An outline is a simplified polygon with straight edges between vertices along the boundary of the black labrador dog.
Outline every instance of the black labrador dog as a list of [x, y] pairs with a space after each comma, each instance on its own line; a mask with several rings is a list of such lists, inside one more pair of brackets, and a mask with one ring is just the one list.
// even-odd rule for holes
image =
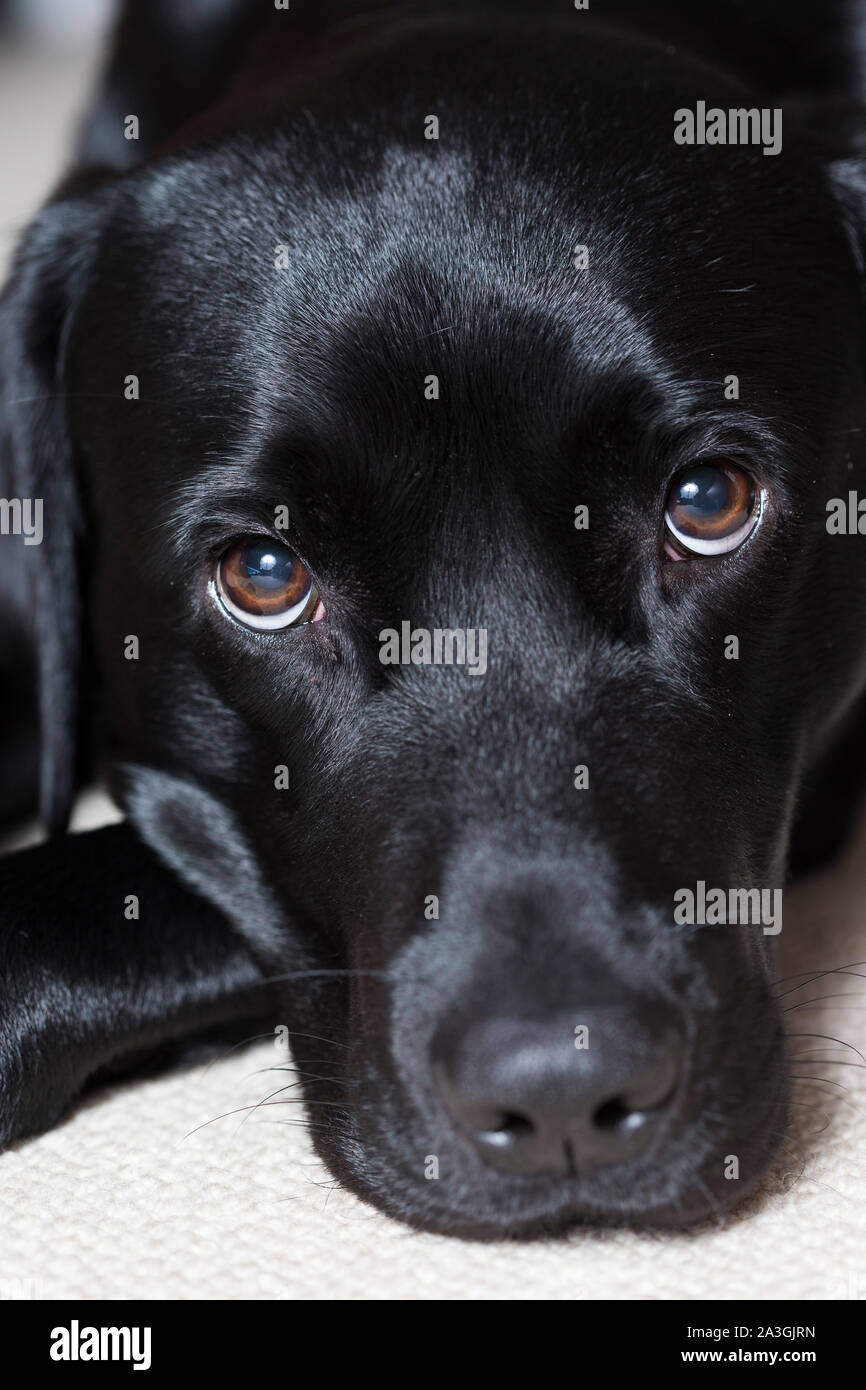
[[[53, 1125], [83, 1087], [224, 1036], [288, 1027], [319, 1153], [346, 1186], [412, 1225], [471, 1236], [530, 1235], [586, 1220], [678, 1227], [727, 1209], [757, 1186], [786, 1130], [788, 1069], [776, 984], [782, 884], [840, 844], [863, 779], [866, 581], [858, 489], [866, 497], [863, 265], [866, 187], [860, 112], [862, 17], [854, 6], [770, 1], [437, 4], [129, 1], [71, 174], [24, 235], [0, 309], [2, 814], [9, 825], [38, 805], [52, 838], [0, 862], [0, 1136], [5, 1144]], [[74, 791], [101, 768], [128, 820], [82, 837], [63, 835]]]

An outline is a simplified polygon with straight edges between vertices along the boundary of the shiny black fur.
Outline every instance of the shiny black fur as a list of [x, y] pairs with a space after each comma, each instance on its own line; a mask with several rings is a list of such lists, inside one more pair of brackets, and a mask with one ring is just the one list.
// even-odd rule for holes
[[[859, 704], [866, 674], [866, 581], [861, 538], [826, 535], [826, 500], [866, 486], [859, 41], [854, 8], [801, 4], [538, 4], [365, 6], [301, 4], [276, 17], [269, 3], [218, 5], [189, 32], [180, 3], [131, 4], [73, 173], [25, 235], [0, 311], [0, 494], [45, 497], [46, 541], [37, 549], [0, 539], [3, 815], [17, 821], [39, 793], [44, 819], [61, 833], [76, 784], [103, 765], [132, 823], [0, 861], [0, 1136], [6, 1142], [50, 1126], [92, 1077], [225, 1023], [259, 1019], [322, 1039], [307, 1086], [318, 1150], [344, 1183], [403, 1220], [450, 1233], [527, 1235], [582, 1219], [685, 1225], [753, 1191], [785, 1128], [787, 1094], [771, 939], [749, 927], [675, 931], [671, 895], [683, 884], [781, 884], [793, 856], [810, 863], [835, 848], [862, 780]], [[509, 1177], [486, 1167], [443, 1110], [430, 1051], [493, 998], [512, 1008], [588, 1017], [610, 994], [676, 1023], [686, 1055], [675, 1112], [658, 1143], [625, 1168]], [[213, 563], [236, 535], [267, 532], [280, 503], [291, 507], [290, 542], [320, 579], [327, 621], [260, 637], [224, 621], [206, 595]], [[665, 564], [660, 545], [664, 494], [677, 467], [708, 452], [736, 454], [769, 486], [770, 513], [751, 544], [718, 564]], [[696, 102], [784, 107], [784, 152], [676, 147], [672, 113]], [[487, 627], [491, 668], [482, 680], [450, 668], [381, 666], [376, 635], [406, 618], [421, 627]], [[139, 144], [121, 138], [126, 113], [141, 115]], [[590, 271], [573, 271], [575, 244], [590, 246]], [[574, 790], [574, 765], [590, 766], [591, 790]], [[740, 376], [741, 401], [724, 401], [726, 374]], [[725, 635], [740, 636], [740, 661], [723, 659]], [[140, 896], [141, 921], [123, 920], [127, 895]], [[428, 113], [441, 118], [439, 142], [422, 138]], [[274, 789], [274, 767], [291, 768], [290, 792]], [[576, 504], [589, 505], [590, 530], [574, 531]], [[723, 1178], [728, 1154], [740, 1157], [741, 1182]], [[123, 399], [129, 373], [141, 378], [141, 400]], [[290, 269], [274, 269], [275, 244], [290, 247]], [[427, 375], [440, 377], [441, 400], [424, 399]], [[124, 659], [127, 635], [139, 636], [140, 660]]]

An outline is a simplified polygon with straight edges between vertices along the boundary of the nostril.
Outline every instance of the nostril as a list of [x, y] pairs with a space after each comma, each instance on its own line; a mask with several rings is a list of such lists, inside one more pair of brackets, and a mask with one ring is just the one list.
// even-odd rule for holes
[[487, 1144], [501, 1148], [515, 1144], [532, 1137], [535, 1132], [535, 1126], [527, 1116], [517, 1113], [503, 1113], [499, 1123], [494, 1126], [478, 1132], [477, 1138]]
[[601, 1105], [595, 1112], [593, 1116], [593, 1123], [596, 1128], [607, 1131], [614, 1131], [622, 1129], [631, 1116], [641, 1113], [630, 1110], [618, 1097]]
[[649, 1117], [647, 1111], [632, 1108], [616, 1098], [600, 1106], [593, 1115], [592, 1122], [595, 1128], [609, 1134], [627, 1135], [636, 1131], [644, 1125]]
[[607, 1134], [624, 1136], [635, 1132], [647, 1123], [655, 1112], [661, 1113], [672, 1099], [677, 1083], [677, 1071], [670, 1063], [675, 1054], [671, 1053], [664, 1064], [647, 1078], [643, 1088], [630, 1098], [626, 1096], [616, 1096], [599, 1105], [592, 1114], [591, 1121], [594, 1128]]

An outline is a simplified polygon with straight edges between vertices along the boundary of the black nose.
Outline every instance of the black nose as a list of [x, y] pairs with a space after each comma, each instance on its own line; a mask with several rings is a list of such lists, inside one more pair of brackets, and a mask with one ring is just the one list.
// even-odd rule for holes
[[644, 1151], [669, 1115], [680, 1074], [681, 1052], [677, 1031], [663, 1011], [642, 1011], [618, 1005], [607, 1005], [539, 1019], [507, 1016], [476, 1018], [467, 1029], [442, 1027], [433, 1043], [434, 1070], [441, 1094], [454, 1120], [490, 1165], [512, 1174], [545, 1173], [566, 1174], [627, 1161]]

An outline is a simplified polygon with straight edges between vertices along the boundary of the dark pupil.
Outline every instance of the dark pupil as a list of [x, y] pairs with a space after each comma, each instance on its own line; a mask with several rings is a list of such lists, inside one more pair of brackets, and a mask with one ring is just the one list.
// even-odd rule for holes
[[710, 466], [706, 466], [692, 470], [677, 487], [676, 506], [683, 509], [695, 518], [706, 518], [714, 516], [728, 507], [730, 498], [730, 480], [720, 469]]
[[243, 552], [242, 567], [254, 590], [266, 595], [286, 588], [291, 584], [294, 559], [292, 553], [281, 547], [258, 543], [248, 546]]

